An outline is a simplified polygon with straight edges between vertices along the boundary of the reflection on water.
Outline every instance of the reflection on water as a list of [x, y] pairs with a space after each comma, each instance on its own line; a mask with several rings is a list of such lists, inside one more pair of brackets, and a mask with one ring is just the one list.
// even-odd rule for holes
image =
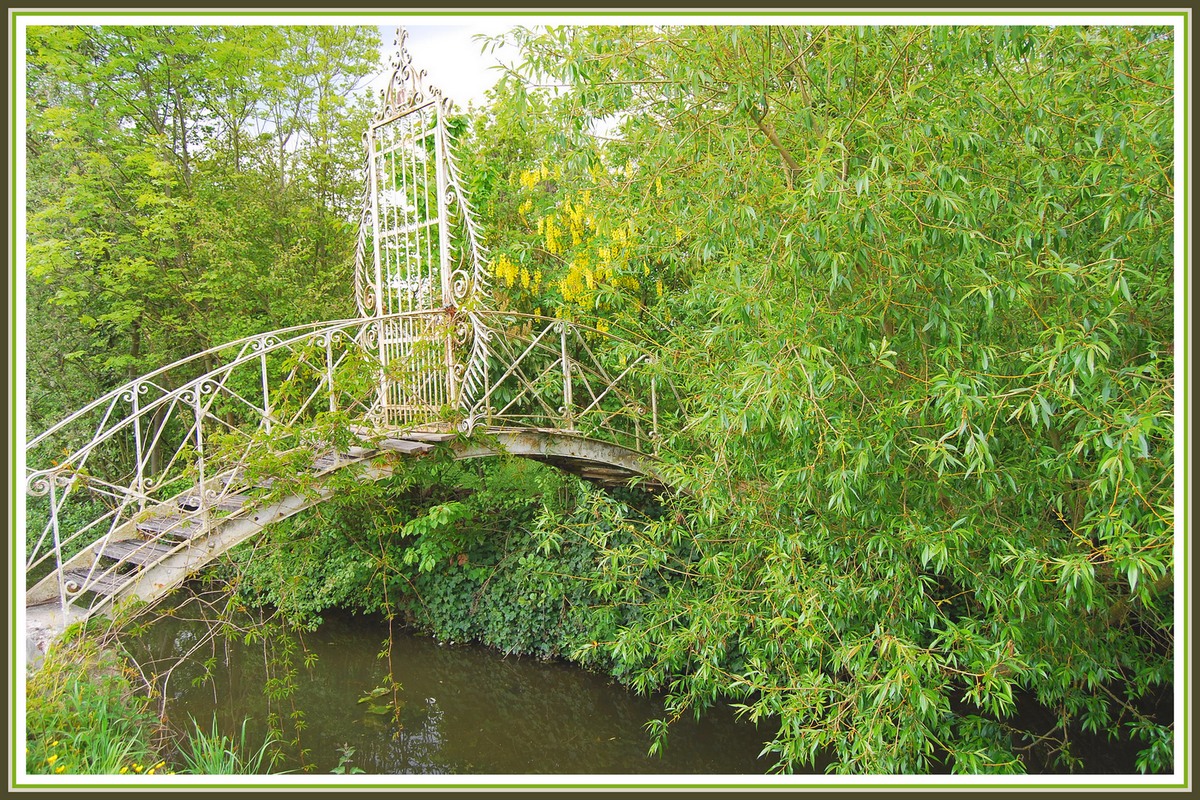
[[[382, 651], [387, 626], [376, 619], [330, 614], [316, 632], [297, 637], [295, 693], [268, 706], [263, 686], [285, 676], [279, 666], [264, 667], [264, 643], [224, 637], [207, 643], [174, 671], [166, 687], [169, 718], [179, 725], [192, 716], [207, 730], [215, 713], [222, 732], [239, 731], [243, 718], [250, 717], [251, 744], [261, 742], [269, 710], [285, 718], [298, 709], [307, 725], [301, 734], [303, 765], [294, 746], [276, 769], [306, 769], [326, 774], [338, 765], [340, 747], [355, 747], [352, 765], [372, 774], [636, 774], [743, 774], [767, 772], [772, 760], [757, 756], [772, 733], [738, 721], [729, 709], [713, 709], [702, 720], [682, 719], [673, 725], [663, 756], [647, 756], [650, 739], [642, 726], [662, 713], [661, 703], [634, 695], [608, 679], [562, 664], [508, 656], [480, 646], [442, 646], [427, 638], [400, 632], [390, 650], [396, 679], [402, 686], [400, 724], [389, 714], [372, 713], [372, 706], [390, 701], [390, 692], [369, 703], [358, 701], [386, 682], [388, 665]], [[156, 623], [136, 644], [148, 653], [183, 655], [196, 645], [200, 624], [167, 618]], [[199, 682], [206, 659], [212, 665], [213, 679]], [[302, 666], [304, 653], [316, 654], [317, 662], [310, 670]]]

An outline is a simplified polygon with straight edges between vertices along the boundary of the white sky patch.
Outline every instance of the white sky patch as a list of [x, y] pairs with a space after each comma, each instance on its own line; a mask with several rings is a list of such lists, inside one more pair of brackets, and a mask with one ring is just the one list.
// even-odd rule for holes
[[478, 34], [496, 36], [510, 29], [515, 23], [510, 20], [484, 18], [456, 24], [431, 24], [400, 22], [380, 25], [381, 53], [379, 73], [368, 88], [376, 96], [384, 87], [391, 72], [391, 61], [397, 49], [394, 43], [398, 26], [402, 24], [409, 34], [406, 46], [412, 57], [415, 69], [426, 71], [426, 86], [432, 85], [464, 109], [470, 104], [481, 107], [485, 101], [485, 93], [501, 76], [500, 66], [513, 60], [517, 56], [511, 47], [483, 53], [484, 44], [473, 39]]

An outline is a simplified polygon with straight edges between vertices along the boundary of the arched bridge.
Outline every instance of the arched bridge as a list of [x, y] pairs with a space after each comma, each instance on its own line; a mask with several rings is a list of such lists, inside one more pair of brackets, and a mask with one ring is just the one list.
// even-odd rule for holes
[[652, 357], [634, 343], [564, 319], [490, 310], [485, 259], [458, 176], [444, 120], [449, 104], [412, 69], [401, 39], [399, 54], [379, 111], [364, 137], [367, 167], [356, 257], [355, 292], [359, 317], [267, 332], [209, 349], [130, 381], [29, 440], [26, 447], [26, 589], [24, 613], [31, 660], [69, 624], [133, 599], [154, 601], [216, 557], [270, 525], [328, 498], [335, 474], [367, 482], [388, 476], [406, 459], [441, 448], [460, 460], [504, 453], [540, 460], [605, 486], [634, 483], [661, 488], [654, 457], [660, 422], [661, 378]]
[[[70, 624], [132, 597], [152, 602], [223, 552], [276, 522], [326, 499], [332, 492], [325, 479], [344, 469], [365, 482], [389, 476], [405, 458], [418, 457], [440, 446], [459, 459], [506, 454], [540, 460], [604, 486], [638, 484], [661, 489], [653, 456], [659, 421], [659, 380], [650, 359], [634, 347], [585, 326], [542, 317], [481, 311], [454, 314], [419, 312], [317, 324], [262, 334], [208, 350], [139, 378], [103, 396], [27, 443], [28, 588], [26, 594], [27, 627], [36, 641], [45, 642]], [[489, 336], [477, 397], [439, 409], [441, 417], [402, 425], [387, 422], [378, 384], [380, 330], [401, 321], [433, 331], [465, 324]]]

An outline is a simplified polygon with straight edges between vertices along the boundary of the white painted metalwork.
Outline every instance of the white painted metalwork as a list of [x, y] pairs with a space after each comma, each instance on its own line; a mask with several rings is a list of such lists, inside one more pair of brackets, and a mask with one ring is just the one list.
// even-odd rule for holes
[[[339, 451], [332, 442], [354, 433], [353, 447], [371, 447], [376, 440], [414, 430], [560, 432], [617, 446], [632, 453], [650, 453], [657, 436], [657, 397], [647, 355], [592, 328], [541, 317], [481, 310], [412, 312], [299, 326], [250, 337], [201, 352], [131, 381], [81, 409], [28, 442], [26, 486], [29, 518], [36, 521], [26, 563], [30, 604], [57, 601], [64, 609], [82, 599], [87, 612], [106, 606], [133, 565], [140, 567], [187, 549], [213, 525], [248, 508], [285, 472], [332, 465]], [[446, 409], [433, 425], [381, 425], [377, 380], [382, 371], [377, 343], [381, 329], [452, 330], [462, 319], [468, 326], [493, 332], [491, 355], [482, 365], [479, 396]], [[592, 346], [603, 340], [609, 349], [599, 358]], [[111, 554], [129, 555], [135, 544], [140, 551], [135, 562]], [[209, 362], [220, 365], [204, 372], [197, 368]]]
[[[415, 69], [404, 45], [407, 33], [402, 30], [397, 39], [398, 50], [380, 107], [364, 135], [367, 166], [367, 182], [356, 267], [360, 314], [378, 317], [422, 311], [484, 308], [487, 289], [483, 253], [456, 167], [446, 121], [453, 104], [434, 87], [425, 85], [424, 72]], [[392, 425], [430, 423], [443, 408], [455, 406], [479, 387], [479, 374], [487, 354], [488, 333], [462, 324], [431, 328], [425, 318], [410, 315], [383, 329], [378, 344], [384, 373], [379, 383], [381, 423]]]
[[[586, 451], [585, 461], [609, 458], [620, 474], [644, 474], [631, 466], [657, 446], [660, 400], [651, 359], [638, 347], [589, 327], [556, 319], [487, 310], [482, 251], [452, 158], [444, 120], [449, 105], [436, 90], [425, 90], [402, 47], [381, 108], [366, 137], [368, 178], [358, 239], [355, 290], [360, 317], [281, 329], [220, 345], [149, 373], [109, 392], [28, 441], [26, 449], [27, 575], [26, 608], [50, 608], [61, 624], [105, 609], [163, 563], [175, 570], [199, 568], [218, 542], [233, 542], [229, 521], [254, 516], [273, 486], [298, 475], [313, 478], [358, 460], [388, 438], [468, 435], [479, 430], [516, 438], [532, 457], [552, 452], [559, 461]], [[560, 443], [548, 450], [518, 437], [540, 435]]]

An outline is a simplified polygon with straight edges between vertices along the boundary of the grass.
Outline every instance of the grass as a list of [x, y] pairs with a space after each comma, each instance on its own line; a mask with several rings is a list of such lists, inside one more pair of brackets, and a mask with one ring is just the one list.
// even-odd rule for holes
[[214, 775], [255, 774], [272, 771], [277, 759], [273, 746], [279, 740], [271, 733], [256, 750], [247, 740], [247, 719], [236, 738], [220, 734], [215, 717], [208, 733], [194, 721], [171, 764], [161, 756], [165, 738], [158, 716], [150, 707], [150, 698], [137, 692], [124, 673], [119, 658], [94, 637], [66, 634], [27, 681], [26, 773], [30, 775], [147, 775], [184, 773]]
[[149, 700], [135, 693], [123, 674], [117, 657], [104, 651], [94, 640], [81, 637], [60, 642], [27, 683], [27, 720], [26, 769], [29, 774], [94, 774], [153, 773], [164, 770], [165, 762], [158, 758], [154, 741], [159, 728], [157, 716], [149, 709]]
[[181, 751], [182, 766], [185, 771], [194, 774], [219, 775], [256, 774], [267, 772], [271, 771], [277, 758], [271, 748], [279, 739], [269, 732], [262, 745], [251, 753], [248, 741], [246, 727], [249, 720], [244, 720], [237, 740], [219, 733], [216, 720], [214, 716], [210, 733], [203, 731], [193, 718], [194, 732], [190, 733], [185, 746]]

